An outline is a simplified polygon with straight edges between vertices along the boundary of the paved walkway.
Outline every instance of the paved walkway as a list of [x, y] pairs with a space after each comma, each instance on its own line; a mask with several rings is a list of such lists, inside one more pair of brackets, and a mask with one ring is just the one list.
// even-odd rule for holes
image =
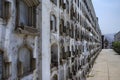
[[116, 53], [111, 49], [103, 49], [99, 56], [98, 57], [91, 72], [90, 73], [88, 78], [86, 79], [89, 80], [120, 80], [120, 55], [116, 55], [118, 54]]

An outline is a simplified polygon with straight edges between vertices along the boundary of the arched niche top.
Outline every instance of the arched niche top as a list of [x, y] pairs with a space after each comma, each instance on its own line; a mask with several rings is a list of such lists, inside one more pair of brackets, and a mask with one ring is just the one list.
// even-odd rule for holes
[[55, 11], [51, 11], [50, 14], [51, 15], [57, 16], [56, 12]]
[[[20, 46], [18, 50], [18, 58], [21, 53], [22, 55], [22, 50], [24, 52], [25, 51], [27, 53], [28, 52], [29, 53], [31, 58], [33, 58], [34, 57], [33, 52], [33, 51], [32, 47], [31, 47], [26, 44], [25, 44], [21, 46]], [[27, 55], [27, 54], [26, 54], [26, 55]]]
[[29, 50], [31, 54], [32, 52], [33, 54], [33, 48], [30, 46], [26, 44], [24, 44], [20, 46], [18, 50], [18, 53], [21, 49], [25, 48]]

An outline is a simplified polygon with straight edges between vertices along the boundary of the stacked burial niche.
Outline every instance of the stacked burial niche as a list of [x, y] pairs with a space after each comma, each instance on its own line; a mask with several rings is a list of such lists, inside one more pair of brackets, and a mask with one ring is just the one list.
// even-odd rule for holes
[[59, 66], [58, 65], [58, 45], [56, 43], [52, 45], [51, 48], [51, 68]]
[[32, 49], [27, 48], [29, 47], [23, 46], [19, 49], [17, 64], [17, 71], [18, 69], [17, 73], [18, 77], [23, 77], [21, 76], [27, 75], [34, 71], [34, 70], [36, 67], [36, 60], [33, 56], [33, 52]]

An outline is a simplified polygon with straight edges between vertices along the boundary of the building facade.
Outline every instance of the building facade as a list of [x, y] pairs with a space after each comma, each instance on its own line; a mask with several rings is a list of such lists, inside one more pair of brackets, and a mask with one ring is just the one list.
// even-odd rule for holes
[[98, 18], [96, 16], [91, 0], [0, 0], [0, 80], [84, 80], [86, 76], [89, 72], [93, 65], [94, 61], [98, 54], [101, 50], [101, 33], [98, 22]]
[[116, 41], [120, 41], [120, 31], [114, 35], [115, 42]]

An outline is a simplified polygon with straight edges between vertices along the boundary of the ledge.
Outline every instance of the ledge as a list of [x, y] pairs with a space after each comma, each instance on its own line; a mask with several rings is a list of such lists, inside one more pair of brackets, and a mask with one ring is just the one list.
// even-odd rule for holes
[[29, 26], [22, 26], [24, 27], [19, 26], [16, 30], [15, 32], [21, 34], [31, 35], [34, 36], [38, 36], [39, 34], [38, 30], [35, 28], [33, 28]]

